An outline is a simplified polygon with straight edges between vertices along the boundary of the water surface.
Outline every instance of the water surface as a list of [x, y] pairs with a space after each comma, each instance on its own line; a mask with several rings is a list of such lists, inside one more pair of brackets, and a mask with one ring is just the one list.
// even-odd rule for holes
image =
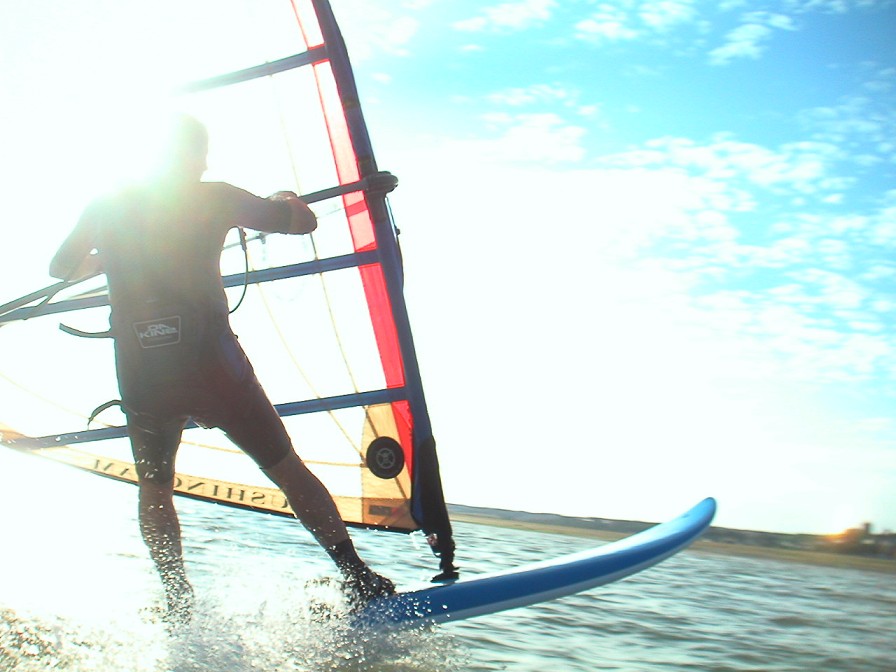
[[[135, 488], [0, 450], [0, 502], [5, 540], [0, 558], [0, 670], [126, 670], [130, 672], [229, 670], [434, 672], [503, 670], [626, 671], [892, 671], [896, 634], [896, 586], [891, 575], [686, 551], [634, 577], [561, 600], [453, 624], [390, 634], [354, 632], [338, 619], [327, 620], [309, 608], [309, 603], [336, 599], [312, 580], [332, 573], [328, 560], [297, 522], [186, 500], [179, 501], [189, 572], [200, 597], [195, 623], [173, 637], [157, 618], [161, 589], [137, 532]], [[585, 549], [598, 542], [585, 538], [458, 523], [459, 563], [466, 574], [489, 572]], [[422, 538], [360, 531], [354, 534], [360, 554], [407, 589], [435, 574], [436, 564]]]

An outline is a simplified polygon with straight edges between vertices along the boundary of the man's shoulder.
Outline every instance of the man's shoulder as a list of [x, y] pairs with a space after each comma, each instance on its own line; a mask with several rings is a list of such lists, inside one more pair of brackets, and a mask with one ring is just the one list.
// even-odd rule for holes
[[85, 212], [97, 215], [111, 213], [119, 211], [140, 199], [142, 191], [139, 187], [133, 185], [129, 185], [117, 189], [98, 194], [87, 205]]

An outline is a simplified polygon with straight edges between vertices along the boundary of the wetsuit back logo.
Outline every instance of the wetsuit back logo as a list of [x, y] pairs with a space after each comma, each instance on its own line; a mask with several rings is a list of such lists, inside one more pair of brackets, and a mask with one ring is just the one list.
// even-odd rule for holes
[[171, 316], [133, 324], [136, 334], [142, 348], [151, 348], [177, 344], [181, 339], [181, 316]]

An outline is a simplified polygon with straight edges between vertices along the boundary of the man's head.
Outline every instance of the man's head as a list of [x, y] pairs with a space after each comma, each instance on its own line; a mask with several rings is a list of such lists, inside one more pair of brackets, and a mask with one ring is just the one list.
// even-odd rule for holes
[[194, 117], [186, 114], [177, 114], [170, 117], [163, 139], [162, 152], [160, 158], [159, 172], [163, 178], [181, 181], [198, 181], [207, 168], [208, 134], [204, 125]]

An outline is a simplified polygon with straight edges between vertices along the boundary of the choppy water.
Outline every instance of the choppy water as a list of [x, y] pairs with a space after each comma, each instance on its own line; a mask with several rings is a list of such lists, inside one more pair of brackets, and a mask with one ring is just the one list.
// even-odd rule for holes
[[[307, 581], [331, 572], [328, 563], [296, 522], [187, 501], [180, 502], [189, 573], [202, 598], [194, 625], [174, 638], [157, 622], [152, 607], [160, 604], [159, 586], [136, 530], [134, 488], [0, 450], [0, 495], [4, 540], [0, 557], [0, 670], [246, 671], [250, 670], [428, 672], [512, 670], [734, 671], [761, 670], [890, 671], [896, 668], [896, 583], [891, 575], [686, 552], [622, 582], [546, 604], [439, 627], [383, 636], [354, 632], [337, 623], [323, 623], [308, 611]], [[461, 566], [469, 574], [496, 570], [587, 548], [593, 540], [467, 524], [456, 524]], [[367, 532], [354, 533], [361, 555], [408, 588], [430, 576], [435, 564], [421, 539]]]

